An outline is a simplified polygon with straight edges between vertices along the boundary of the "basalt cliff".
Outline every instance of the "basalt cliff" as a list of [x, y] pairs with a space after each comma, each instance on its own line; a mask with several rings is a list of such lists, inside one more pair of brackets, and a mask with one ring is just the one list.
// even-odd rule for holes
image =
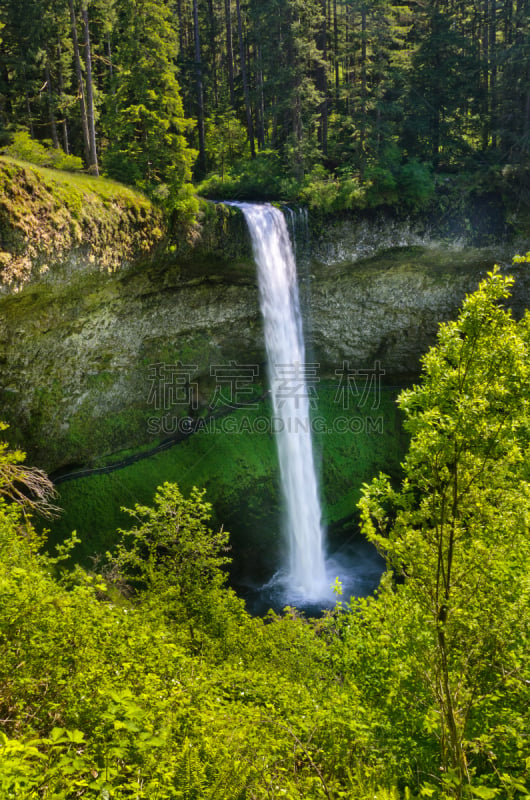
[[[249, 240], [240, 211], [220, 204], [204, 204], [198, 226], [166, 231], [158, 211], [146, 199], [110, 184], [96, 193], [92, 182], [75, 186], [57, 175], [3, 161], [0, 174], [3, 187], [0, 211], [0, 418], [9, 423], [11, 440], [24, 446], [33, 461], [49, 470], [89, 464], [96, 457], [148, 443], [153, 434], [153, 421], [170, 411], [187, 417], [206, 413], [216, 387], [216, 366], [253, 364], [264, 377], [264, 347], [255, 274]], [[425, 224], [376, 214], [322, 222], [308, 235], [306, 226], [298, 233], [299, 267], [309, 353], [321, 376], [332, 376], [347, 364], [349, 369], [369, 368], [377, 361], [388, 377], [417, 374], [422, 353], [434, 342], [438, 323], [454, 316], [465, 293], [472, 290], [496, 261], [508, 266], [518, 246], [510, 241], [489, 249], [441, 239]], [[530, 284], [523, 269], [519, 267], [514, 303], [517, 314], [528, 304]], [[182, 402], [193, 395], [192, 408]]]

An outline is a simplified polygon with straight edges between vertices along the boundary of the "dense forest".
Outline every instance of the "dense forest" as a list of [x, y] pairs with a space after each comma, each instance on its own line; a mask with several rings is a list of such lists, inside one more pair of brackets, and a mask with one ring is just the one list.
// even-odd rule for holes
[[498, 0], [402, 2], [395, 0], [83, 0], [0, 0], [0, 135], [13, 154], [35, 160], [34, 140], [48, 143], [55, 152], [46, 156], [60, 166], [84, 166], [145, 190], [172, 207], [187, 208], [190, 191], [183, 188], [192, 179], [207, 196], [295, 198], [329, 210], [385, 204], [421, 208], [430, 198], [437, 180], [464, 173], [488, 189], [508, 186], [519, 193], [527, 181], [530, 138], [530, 8], [528, 0]]

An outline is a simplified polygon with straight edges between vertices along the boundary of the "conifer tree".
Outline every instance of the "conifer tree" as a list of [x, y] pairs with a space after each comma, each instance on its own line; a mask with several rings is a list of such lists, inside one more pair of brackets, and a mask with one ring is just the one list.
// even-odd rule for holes
[[190, 180], [192, 165], [196, 154], [187, 144], [185, 136], [192, 123], [184, 117], [179, 85], [176, 74], [177, 35], [171, 25], [171, 16], [163, 0], [127, 0], [120, 4], [120, 21], [121, 36], [116, 43], [116, 56], [120, 67], [117, 73], [115, 94], [109, 100], [106, 118], [106, 131], [109, 143], [105, 159], [106, 170], [114, 177], [152, 192], [157, 190], [159, 194], [175, 194], [183, 184]]

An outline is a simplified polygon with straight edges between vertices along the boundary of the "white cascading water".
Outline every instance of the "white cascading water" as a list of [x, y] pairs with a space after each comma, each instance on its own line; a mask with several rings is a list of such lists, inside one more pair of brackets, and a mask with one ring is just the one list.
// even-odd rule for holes
[[288, 547], [288, 568], [284, 579], [289, 593], [310, 602], [329, 595], [330, 589], [326, 576], [326, 571], [321, 513], [312, 446], [309, 397], [305, 377], [305, 357], [295, 261], [287, 227], [283, 214], [273, 206], [237, 203], [245, 216], [251, 237], [254, 256], [257, 265], [260, 302], [263, 318], [274, 418], [277, 422], [276, 438], [286, 511], [285, 523]]

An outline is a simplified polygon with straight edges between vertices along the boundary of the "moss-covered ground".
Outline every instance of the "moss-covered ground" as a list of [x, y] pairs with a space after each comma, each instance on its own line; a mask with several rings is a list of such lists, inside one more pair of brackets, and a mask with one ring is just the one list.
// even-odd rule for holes
[[145, 196], [121, 184], [102, 178], [41, 167], [0, 156], [0, 282], [7, 286], [19, 288], [37, 272], [45, 273], [80, 247], [86, 250], [89, 258], [97, 262], [100, 268], [115, 269], [125, 261], [149, 253], [162, 236], [162, 215]]
[[[82, 540], [76, 557], [87, 564], [93, 556], [105, 552], [116, 540], [116, 529], [130, 526], [132, 520], [120, 508], [151, 503], [156, 487], [166, 481], [176, 482], [186, 494], [192, 486], [205, 487], [214, 509], [214, 524], [225, 526], [231, 533], [236, 572], [264, 577], [276, 568], [281, 546], [280, 525], [282, 504], [275, 445], [271, 428], [270, 401], [261, 401], [255, 409], [238, 409], [226, 416], [206, 424], [204, 428], [171, 448], [111, 472], [67, 481], [58, 486], [63, 514], [52, 526], [50, 541], [58, 541], [75, 529]], [[380, 393], [368, 392], [361, 405], [354, 406], [337, 391], [338, 385], [332, 381], [322, 381], [318, 387], [318, 405], [313, 411], [314, 441], [317, 467], [320, 472], [325, 523], [332, 531], [353, 520], [362, 483], [382, 470], [396, 477], [406, 445], [395, 400], [398, 389], [386, 386]]]

